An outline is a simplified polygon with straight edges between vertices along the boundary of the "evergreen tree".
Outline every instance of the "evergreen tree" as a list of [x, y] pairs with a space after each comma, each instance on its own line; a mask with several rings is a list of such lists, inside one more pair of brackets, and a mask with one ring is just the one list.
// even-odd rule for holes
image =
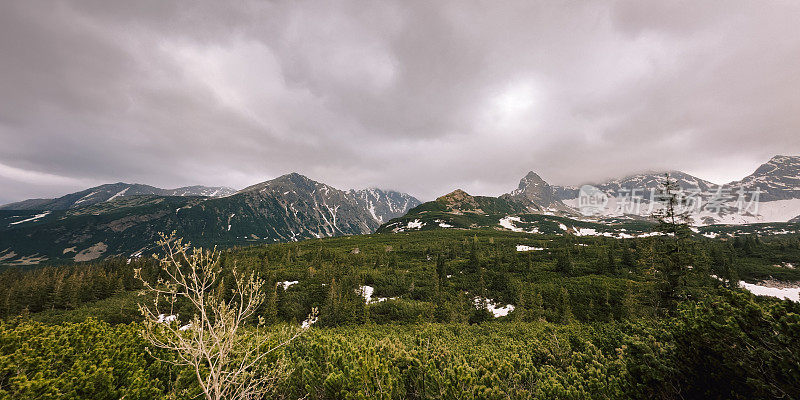
[[680, 188], [667, 172], [658, 191], [658, 196], [655, 200], [661, 203], [662, 207], [653, 213], [653, 217], [658, 221], [657, 230], [668, 236], [668, 240], [660, 242], [662, 249], [656, 259], [656, 268], [658, 283], [658, 290], [661, 307], [668, 311], [674, 311], [678, 300], [683, 296], [686, 276], [688, 270], [686, 261], [687, 255], [683, 246], [684, 240], [690, 236], [691, 232], [688, 226], [688, 213], [680, 210], [684, 202], [679, 193]]
[[561, 287], [561, 293], [560, 322], [564, 324], [570, 323], [574, 321], [574, 316], [572, 312], [571, 300], [568, 291], [565, 287]]
[[[272, 279], [268, 281], [266, 293], [267, 297], [263, 307], [263, 316], [266, 321], [270, 323], [274, 323], [277, 322], [278, 310], [278, 286], [280, 285], [272, 275]], [[279, 291], [283, 291], [282, 285]]]
[[634, 271], [636, 267], [635, 261], [634, 259], [632, 250], [626, 246], [623, 246], [621, 254], [622, 256], [621, 263], [624, 268], [630, 271]]
[[606, 257], [607, 273], [613, 273], [617, 272], [617, 266], [614, 255], [614, 251], [613, 246], [610, 246], [606, 248]]
[[447, 274], [445, 262], [443, 256], [439, 253], [436, 258], [436, 274], [440, 282], [445, 280]]
[[571, 275], [573, 272], [573, 263], [571, 255], [569, 248], [565, 248], [559, 255], [557, 259], [556, 268], [557, 271], [565, 275]]
[[533, 294], [532, 301], [530, 307], [530, 313], [532, 321], [545, 321], [544, 315], [545, 317], [544, 311], [542, 293], [536, 290]]

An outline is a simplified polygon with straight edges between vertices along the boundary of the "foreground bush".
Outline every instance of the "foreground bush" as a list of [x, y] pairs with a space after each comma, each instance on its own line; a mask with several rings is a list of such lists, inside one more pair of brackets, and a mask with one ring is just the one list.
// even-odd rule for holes
[[29, 399], [140, 399], [161, 398], [174, 378], [166, 367], [148, 355], [138, 328], [125, 325], [113, 326], [90, 319], [83, 323], [49, 326], [37, 323], [6, 323], [0, 326], [0, 398]]

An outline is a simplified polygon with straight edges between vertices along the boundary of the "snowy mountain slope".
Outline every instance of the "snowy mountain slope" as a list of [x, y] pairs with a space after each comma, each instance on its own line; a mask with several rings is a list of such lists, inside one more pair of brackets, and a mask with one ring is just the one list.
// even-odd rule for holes
[[[776, 222], [786, 222], [800, 214], [800, 157], [776, 156], [741, 180], [722, 185], [717, 185], [678, 171], [669, 172], [670, 176], [681, 187], [688, 202], [686, 210], [696, 225], [725, 224], [742, 224]], [[607, 196], [608, 202], [601, 216], [609, 217], [613, 216], [648, 217], [653, 211], [651, 199], [653, 192], [664, 179], [664, 174], [647, 173], [593, 185]], [[558, 187], [553, 190], [562, 202], [571, 208], [579, 210], [579, 187]], [[632, 207], [631, 195], [641, 197], [640, 206]]]
[[[650, 172], [632, 175], [623, 178], [615, 179], [593, 185], [608, 195], [614, 197], [619, 193], [623, 191], [629, 192], [633, 189], [637, 190], [639, 194], [658, 188], [659, 184], [663, 181], [665, 173], [669, 173], [671, 178], [683, 189], [699, 189], [704, 192], [710, 192], [716, 185], [710, 182], [679, 171], [665, 171], [663, 172]], [[559, 200], [569, 200], [576, 199], [579, 194], [579, 187], [571, 186], [554, 186], [553, 190]]]
[[770, 159], [767, 163], [763, 164], [751, 174], [739, 181], [730, 182], [727, 186], [734, 188], [743, 187], [745, 190], [752, 191], [758, 188], [762, 191], [761, 200], [766, 202], [778, 200], [796, 199], [800, 199], [800, 156], [787, 156], [777, 155]]
[[357, 199], [345, 192], [295, 173], [291, 173], [272, 180], [248, 187], [226, 199], [230, 203], [241, 204], [241, 209], [231, 209], [231, 214], [239, 211], [239, 217], [232, 217], [232, 224], [252, 218], [269, 220], [272, 231], [281, 239], [289, 241], [317, 237], [370, 233], [379, 226], [379, 221], [367, 210], [361, 207]]
[[368, 210], [373, 218], [380, 223], [384, 222], [403, 215], [410, 209], [422, 203], [419, 200], [407, 194], [389, 190], [383, 190], [375, 188], [369, 188], [358, 190], [350, 190], [348, 194], [356, 199], [361, 208]]

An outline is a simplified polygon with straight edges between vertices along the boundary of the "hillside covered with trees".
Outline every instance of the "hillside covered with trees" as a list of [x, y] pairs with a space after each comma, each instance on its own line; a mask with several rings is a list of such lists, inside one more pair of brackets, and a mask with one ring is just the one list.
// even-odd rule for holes
[[[482, 230], [449, 230], [342, 237], [226, 250], [220, 255], [221, 278], [216, 290], [230, 297], [233, 268], [266, 277], [266, 300], [256, 313], [272, 326], [298, 326], [315, 307], [320, 317], [314, 328], [263, 362], [283, 362], [288, 372], [273, 394], [287, 398], [596, 398], [798, 397], [800, 316], [797, 302], [755, 297], [731, 282], [769, 279], [800, 281], [800, 271], [787, 266], [800, 264], [800, 241], [794, 236], [744, 237], [726, 241], [698, 238], [684, 240], [679, 257], [687, 266], [665, 290], [674, 239], [663, 237], [625, 239], [527, 234], [486, 229]], [[157, 361], [154, 355], [140, 336], [142, 318], [136, 305], [153, 300], [138, 293], [143, 288], [132, 272], [139, 269], [146, 282], [157, 282], [160, 272], [155, 259], [124, 260], [116, 259], [98, 263], [6, 270], [0, 274], [3, 324], [0, 336], [0, 392], [12, 398], [137, 398], [186, 397], [196, 389], [191, 372]], [[190, 305], [178, 302], [173, 312], [181, 324], [193, 314]]]

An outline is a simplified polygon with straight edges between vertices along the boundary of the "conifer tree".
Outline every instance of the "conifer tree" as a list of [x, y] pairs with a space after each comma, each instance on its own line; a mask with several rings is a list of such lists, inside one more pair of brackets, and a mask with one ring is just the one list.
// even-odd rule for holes
[[612, 246], [608, 246], [606, 250], [606, 259], [607, 273], [613, 273], [617, 272], [617, 266], [614, 255], [614, 250]]
[[530, 312], [533, 321], [545, 321], [544, 314], [543, 300], [541, 292], [537, 290], [533, 294], [533, 296], [530, 308]]
[[683, 246], [684, 240], [690, 236], [691, 232], [688, 226], [688, 213], [680, 210], [684, 202], [679, 193], [680, 188], [667, 172], [658, 191], [658, 196], [655, 200], [661, 203], [662, 207], [654, 212], [652, 216], [658, 221], [657, 230], [669, 237], [663, 243], [666, 248], [659, 252], [656, 262], [656, 269], [659, 286], [658, 290], [661, 307], [668, 311], [674, 311], [678, 300], [682, 297], [684, 289], [686, 276], [688, 270], [687, 255]]
[[571, 255], [569, 248], [565, 248], [560, 254], [558, 258], [557, 257], [556, 270], [565, 275], [571, 275], [573, 272], [573, 263]]
[[560, 323], [567, 324], [573, 322], [574, 318], [572, 311], [571, 301], [568, 290], [564, 286], [561, 289], [561, 308]]

